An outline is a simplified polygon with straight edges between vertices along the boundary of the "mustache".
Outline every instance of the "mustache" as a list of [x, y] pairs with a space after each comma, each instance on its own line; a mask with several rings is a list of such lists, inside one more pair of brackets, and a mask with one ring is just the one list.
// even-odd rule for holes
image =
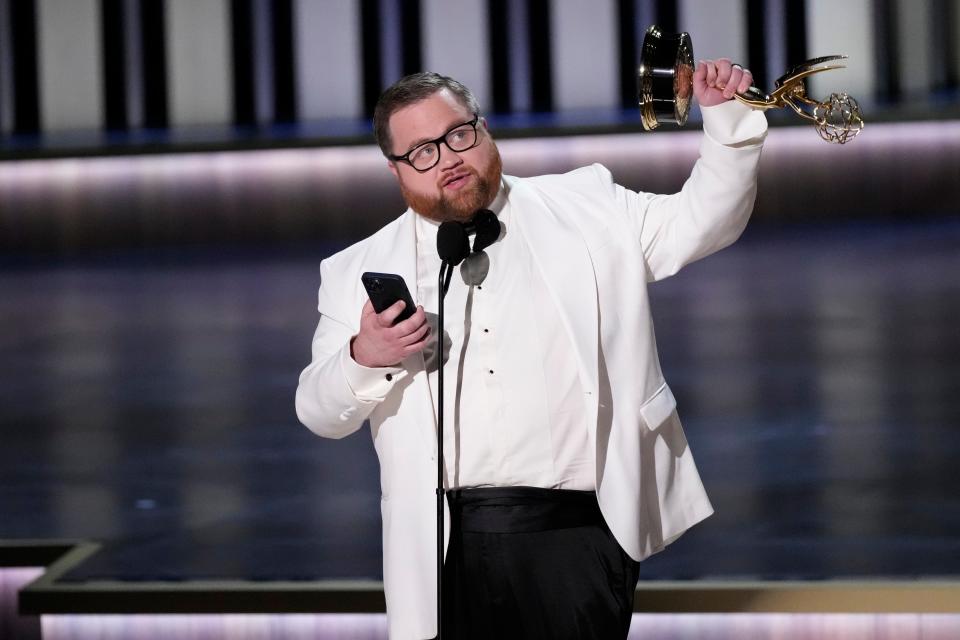
[[437, 188], [442, 192], [446, 183], [450, 182], [452, 178], [456, 178], [460, 176], [469, 174], [475, 178], [480, 178], [480, 174], [475, 168], [467, 166], [459, 168], [440, 177], [436, 184]]

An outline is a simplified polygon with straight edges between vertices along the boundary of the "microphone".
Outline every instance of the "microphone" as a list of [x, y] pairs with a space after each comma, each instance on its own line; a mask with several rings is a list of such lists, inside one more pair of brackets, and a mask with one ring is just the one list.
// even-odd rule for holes
[[488, 209], [480, 209], [471, 221], [467, 226], [467, 233], [475, 232], [476, 236], [474, 240], [473, 251], [475, 253], [479, 252], [491, 245], [499, 238], [501, 230], [500, 223], [496, 215]]
[[439, 256], [443, 262], [453, 266], [458, 265], [470, 252], [468, 233], [467, 228], [464, 224], [454, 221], [448, 221], [441, 224], [438, 231], [437, 240], [437, 248]]
[[500, 223], [496, 215], [488, 209], [481, 209], [476, 212], [471, 220], [466, 223], [454, 221], [449, 221], [442, 223], [438, 231], [437, 242], [438, 253], [441, 260], [453, 266], [457, 265], [471, 253], [469, 241], [469, 235], [475, 234], [472, 252], [477, 253], [491, 245], [499, 238], [501, 230]]

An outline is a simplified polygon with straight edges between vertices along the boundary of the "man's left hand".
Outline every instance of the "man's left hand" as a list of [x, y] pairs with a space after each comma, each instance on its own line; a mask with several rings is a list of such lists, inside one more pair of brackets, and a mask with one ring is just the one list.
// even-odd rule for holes
[[735, 93], [743, 93], [752, 85], [753, 79], [751, 72], [725, 58], [714, 60], [702, 60], [698, 62], [693, 77], [693, 86], [694, 94], [699, 104], [703, 107], [715, 106], [732, 99]]

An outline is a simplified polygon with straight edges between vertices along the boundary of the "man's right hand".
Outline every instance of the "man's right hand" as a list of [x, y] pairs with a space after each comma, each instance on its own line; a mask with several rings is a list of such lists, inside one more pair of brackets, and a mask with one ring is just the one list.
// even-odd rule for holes
[[379, 314], [374, 311], [372, 304], [368, 299], [362, 310], [360, 331], [351, 341], [351, 357], [360, 365], [371, 368], [397, 366], [403, 359], [424, 349], [430, 336], [430, 330], [423, 307], [419, 305], [413, 315], [405, 320], [394, 325], [395, 320], [403, 310], [406, 304], [400, 300]]

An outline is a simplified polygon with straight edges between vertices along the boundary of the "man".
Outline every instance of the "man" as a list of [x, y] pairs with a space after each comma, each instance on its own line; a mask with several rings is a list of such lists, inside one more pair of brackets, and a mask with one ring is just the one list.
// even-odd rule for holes
[[[736, 240], [752, 211], [765, 118], [731, 99], [751, 84], [751, 73], [724, 59], [697, 64], [693, 91], [704, 112], [702, 154], [681, 192], [668, 196], [635, 193], [615, 184], [608, 170], [596, 164], [564, 175], [519, 179], [501, 175], [500, 156], [473, 95], [457, 81], [430, 72], [406, 77], [382, 94], [374, 118], [375, 134], [410, 209], [379, 232], [322, 262], [318, 326], [312, 345], [312, 362], [301, 374], [296, 401], [299, 419], [318, 435], [335, 438], [349, 435], [368, 419], [381, 468], [385, 592], [391, 638], [428, 638], [436, 635], [435, 512], [437, 383], [433, 333], [425, 309], [435, 313], [438, 303], [436, 235], [441, 221], [467, 221], [482, 207], [494, 211], [502, 227], [499, 239], [454, 275], [445, 304], [445, 456], [449, 538], [444, 566], [444, 636], [452, 638], [624, 638], [628, 632], [639, 562], [712, 513], [657, 360], [646, 285]], [[410, 318], [394, 324], [403, 302], [375, 314], [359, 278], [367, 270], [401, 274], [419, 306]]]

